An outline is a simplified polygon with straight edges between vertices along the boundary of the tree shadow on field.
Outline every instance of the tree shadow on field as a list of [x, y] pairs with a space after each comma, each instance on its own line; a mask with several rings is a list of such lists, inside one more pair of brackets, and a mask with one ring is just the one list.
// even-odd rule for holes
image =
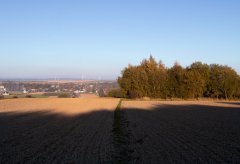
[[240, 102], [226, 102], [222, 101], [224, 102], [219, 102], [217, 103], [229, 104], [236, 105], [240, 105]]
[[237, 107], [218, 107], [202, 105], [157, 105], [151, 109], [125, 108], [114, 112], [102, 109], [98, 111], [70, 116], [58, 113], [52, 113], [51, 110], [45, 111], [19, 113], [13, 112], [0, 113], [0, 163], [240, 163], [240, 109]]
[[132, 159], [133, 163], [240, 163], [240, 108], [236, 107], [223, 107], [200, 105], [157, 105], [150, 109], [139, 109], [135, 108], [127, 109], [128, 108], [123, 109], [125, 117], [129, 122], [127, 129], [131, 134], [129, 138], [131, 142], [128, 146], [128, 148], [132, 153]]
[[22, 113], [10, 112], [4, 113], [0, 113], [0, 163], [110, 163], [112, 160], [113, 149], [112, 138], [113, 112], [104, 109], [99, 111], [84, 114], [80, 114], [72, 116], [68, 116], [63, 114], [53, 113], [49, 111], [28, 112]]

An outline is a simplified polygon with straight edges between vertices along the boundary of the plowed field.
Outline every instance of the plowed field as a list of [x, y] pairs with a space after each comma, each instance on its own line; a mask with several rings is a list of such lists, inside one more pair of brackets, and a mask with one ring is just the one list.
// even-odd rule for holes
[[119, 101], [118, 99], [96, 98], [63, 99], [55, 98], [51, 98], [47, 99], [18, 99], [0, 100], [0, 163], [83, 163], [107, 163], [112, 162], [113, 147], [112, 138], [112, 128], [114, 116], [113, 112]]
[[0, 100], [0, 163], [111, 163], [240, 163], [240, 102], [234, 102], [187, 101], [123, 101], [121, 107], [115, 110], [120, 99], [100, 98], [87, 96], [80, 98], [71, 98], [65, 99], [55, 98], [39, 99], [35, 98], [29, 99], [18, 99]]
[[125, 140], [129, 141], [125, 146], [125, 151], [129, 151], [131, 155], [128, 161], [132, 161], [135, 163], [240, 163], [240, 103], [234, 102], [199, 102], [195, 101], [191, 102], [184, 101], [176, 102], [132, 101], [124, 101], [122, 105], [122, 116], [127, 123], [123, 124], [122, 127], [128, 133], [124, 133]]

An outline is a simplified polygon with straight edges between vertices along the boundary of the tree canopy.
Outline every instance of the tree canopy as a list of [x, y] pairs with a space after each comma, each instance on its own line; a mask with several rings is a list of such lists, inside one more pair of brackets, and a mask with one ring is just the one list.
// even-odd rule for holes
[[201, 62], [195, 62], [186, 68], [182, 67], [179, 63], [175, 63], [171, 68], [166, 68], [162, 61], [158, 62], [150, 55], [149, 59], [144, 59], [140, 64], [135, 66], [130, 65], [123, 69], [121, 77], [118, 78], [118, 82], [120, 86], [122, 95], [123, 97], [134, 98], [148, 97], [153, 98], [197, 98], [203, 97], [220, 98], [230, 99], [235, 98], [240, 98], [240, 77], [234, 69], [228, 66], [224, 65], [213, 64], [209, 65]]

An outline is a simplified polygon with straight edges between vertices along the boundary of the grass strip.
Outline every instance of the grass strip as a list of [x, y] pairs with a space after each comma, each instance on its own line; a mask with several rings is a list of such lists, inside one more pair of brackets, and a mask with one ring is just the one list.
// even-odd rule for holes
[[131, 154], [129, 148], [130, 141], [129, 138], [129, 132], [127, 131], [128, 125], [129, 124], [127, 120], [124, 115], [124, 111], [122, 110], [121, 109], [122, 100], [121, 98], [114, 112], [114, 117], [113, 130], [113, 134], [114, 150], [115, 148], [113, 155], [113, 163], [121, 164], [124, 163], [129, 163], [131, 160]]

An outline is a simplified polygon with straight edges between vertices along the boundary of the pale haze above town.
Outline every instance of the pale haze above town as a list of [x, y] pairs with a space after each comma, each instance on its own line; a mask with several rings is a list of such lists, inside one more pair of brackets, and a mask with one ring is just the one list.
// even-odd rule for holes
[[157, 60], [161, 60], [167, 67], [171, 67], [176, 61], [183, 66], [187, 66], [196, 61], [200, 61], [209, 64], [214, 63], [226, 65], [233, 67], [240, 75], [240, 0], [174, 0], [166, 1], [162, 0], [150, 1], [128, 0], [110, 1], [48, 0], [41, 0], [37, 1], [27, 0], [10, 0], [8, 1], [0, 0], [0, 79], [46, 79], [53, 78], [94, 79], [99, 79], [114, 80], [121, 75], [121, 71], [129, 64], [135, 65], [140, 63], [142, 59], [147, 58], [151, 55]]

